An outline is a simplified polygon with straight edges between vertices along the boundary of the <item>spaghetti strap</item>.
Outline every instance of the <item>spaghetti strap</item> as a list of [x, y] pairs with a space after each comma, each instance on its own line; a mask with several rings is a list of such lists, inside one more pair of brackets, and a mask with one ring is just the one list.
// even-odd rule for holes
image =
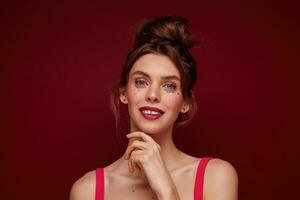
[[95, 200], [104, 200], [104, 169], [102, 168], [97, 168], [96, 171], [96, 189]]
[[[214, 157], [203, 157], [200, 161], [197, 168], [195, 180], [194, 191], [194, 200], [203, 200], [203, 188], [205, 171], [208, 161]], [[104, 181], [104, 169], [102, 168], [97, 168], [96, 171], [96, 189], [95, 200], [104, 200], [104, 186], [105, 188]]]
[[195, 181], [194, 192], [194, 200], [203, 200], [203, 192], [204, 178], [206, 166], [209, 160], [213, 158], [214, 157], [205, 157], [201, 159], [197, 169]]

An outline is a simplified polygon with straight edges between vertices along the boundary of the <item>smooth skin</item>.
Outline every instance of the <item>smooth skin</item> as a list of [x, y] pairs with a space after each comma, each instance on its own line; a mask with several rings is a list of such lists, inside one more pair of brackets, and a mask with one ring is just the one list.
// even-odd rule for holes
[[[137, 199], [150, 200], [154, 192], [158, 200], [193, 200], [195, 175], [196, 170], [200, 159], [189, 155], [183, 152], [176, 147], [173, 141], [172, 135], [174, 123], [180, 113], [189, 112], [189, 104], [183, 100], [182, 94], [180, 90], [180, 74], [176, 67], [169, 58], [163, 55], [155, 54], [146, 54], [138, 59], [134, 64], [129, 75], [129, 79], [127, 87], [120, 91], [120, 102], [127, 104], [130, 117], [130, 133], [126, 135], [129, 140], [127, 148], [123, 156], [110, 165], [104, 168], [105, 180], [105, 199], [109, 200], [122, 199], [139, 200]], [[205, 173], [203, 194], [204, 200], [236, 200], [238, 195], [238, 178], [236, 170], [229, 162], [216, 158], [209, 161]], [[70, 200], [95, 200], [95, 170], [87, 173], [73, 184], [70, 194]], [[150, 106], [157, 107], [165, 112], [158, 120], [148, 120], [143, 117], [138, 109], [143, 106]]]

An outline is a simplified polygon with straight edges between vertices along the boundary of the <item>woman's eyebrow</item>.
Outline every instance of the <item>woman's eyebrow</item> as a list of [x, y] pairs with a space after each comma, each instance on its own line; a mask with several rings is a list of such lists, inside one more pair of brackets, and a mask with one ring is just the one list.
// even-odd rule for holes
[[[163, 76], [162, 78], [165, 80], [169, 80], [174, 79], [179, 81], [180, 83], [180, 78], [178, 76], [174, 75], [170, 75], [168, 76]], [[136, 71], [132, 73], [132, 77], [134, 75], [142, 75], [148, 78], [150, 78], [150, 76], [146, 73], [142, 71]]]

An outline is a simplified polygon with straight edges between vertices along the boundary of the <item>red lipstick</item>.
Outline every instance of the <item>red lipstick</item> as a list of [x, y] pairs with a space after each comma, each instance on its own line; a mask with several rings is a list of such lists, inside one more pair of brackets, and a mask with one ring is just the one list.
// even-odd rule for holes
[[151, 120], [155, 120], [161, 117], [164, 113], [162, 110], [156, 107], [144, 106], [146, 107], [142, 107], [139, 109], [142, 115], [145, 119]]

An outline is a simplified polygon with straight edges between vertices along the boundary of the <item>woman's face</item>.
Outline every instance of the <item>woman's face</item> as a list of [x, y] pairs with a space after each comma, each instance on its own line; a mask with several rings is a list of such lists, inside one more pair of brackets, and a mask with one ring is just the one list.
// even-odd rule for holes
[[189, 107], [183, 100], [180, 81], [180, 74], [173, 62], [166, 56], [158, 54], [147, 54], [142, 56], [135, 62], [130, 71], [129, 78], [126, 91], [120, 93], [120, 98], [122, 102], [128, 104], [128, 108], [130, 119], [131, 131], [142, 131], [149, 134], [158, 134], [162, 132], [169, 131], [173, 126], [180, 112], [188, 112]]

